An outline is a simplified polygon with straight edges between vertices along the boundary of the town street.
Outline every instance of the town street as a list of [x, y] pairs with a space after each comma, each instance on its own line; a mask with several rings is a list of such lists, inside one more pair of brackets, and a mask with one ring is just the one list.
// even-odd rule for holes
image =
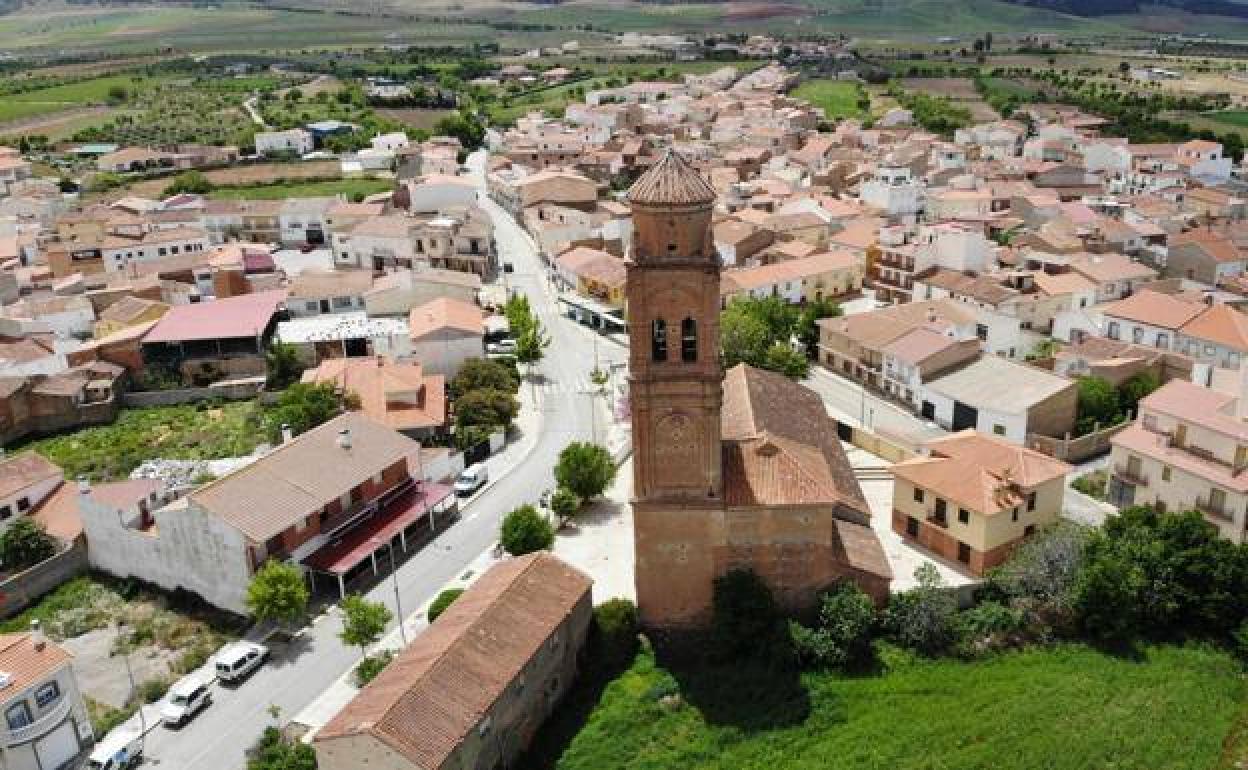
[[[545, 359], [535, 370], [545, 384], [541, 389], [525, 384], [524, 403], [531, 409], [533, 392], [540, 395], [541, 416], [526, 423], [536, 426], [536, 436], [522, 436], [489, 461], [492, 483], [462, 508], [461, 518], [399, 567], [398, 576], [402, 605], [409, 615], [434, 597], [445, 583], [462, 574], [473, 559], [495, 544], [501, 518], [516, 506], [537, 501], [542, 492], [554, 486], [551, 472], [558, 454], [569, 441], [591, 438], [591, 394], [581, 392], [593, 365], [595, 348], [604, 371], [611, 362], [625, 359], [622, 348], [605, 340], [595, 345], [594, 333], [557, 313], [553, 292], [547, 288], [542, 267], [529, 237], [493, 201], [483, 200], [483, 207], [493, 216], [500, 261], [513, 264], [515, 272], [506, 276], [510, 288], [528, 295], [553, 338]], [[280, 709], [279, 722], [287, 721], [315, 699], [358, 661], [360, 650], [345, 646], [337, 637], [341, 622], [335, 613], [321, 616], [288, 650], [276, 650], [272, 660], [236, 689], [213, 686], [213, 703], [180, 731], [157, 727], [149, 733], [146, 750], [149, 764], [184, 770], [241, 770], [245, 765], [243, 753], [272, 722], [271, 705]], [[393, 582], [387, 577], [369, 591], [368, 597], [394, 607]], [[479, 181], [485, 153], [477, 153], [470, 163]]]

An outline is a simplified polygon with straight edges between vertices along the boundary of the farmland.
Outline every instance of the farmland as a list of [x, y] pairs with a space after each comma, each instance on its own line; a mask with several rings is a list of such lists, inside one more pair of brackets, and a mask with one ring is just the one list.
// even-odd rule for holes
[[275, 184], [217, 188], [209, 197], [220, 199], [283, 199], [293, 197], [316, 197], [342, 195], [353, 201], [378, 193], [391, 191], [394, 187], [394, 180], [385, 178], [352, 178], [346, 179], [308, 181], [304, 182], [290, 181]]
[[865, 93], [857, 83], [822, 79], [805, 81], [790, 93], [792, 97], [808, 101], [814, 106], [824, 109], [827, 119], [846, 118], [862, 118], [866, 112], [863, 102], [869, 107], [869, 99], [865, 98]]
[[973, 81], [968, 78], [907, 78], [902, 81], [902, 85], [906, 90], [949, 99], [953, 104], [969, 109], [973, 122], [986, 122], [998, 119], [1000, 116], [983, 99], [976, 89]]

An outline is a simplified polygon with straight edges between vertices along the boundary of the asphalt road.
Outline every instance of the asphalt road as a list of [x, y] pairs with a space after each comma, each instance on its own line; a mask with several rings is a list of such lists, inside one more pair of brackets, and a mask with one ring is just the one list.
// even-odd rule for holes
[[[596, 351], [604, 370], [611, 360], [624, 360], [624, 351], [610, 343], [594, 344], [594, 333], [557, 313], [553, 291], [546, 286], [540, 261], [527, 234], [490, 200], [482, 203], [493, 218], [501, 262], [511, 262], [516, 272], [507, 275], [508, 288], [527, 294], [553, 340], [536, 372], [547, 386], [567, 384], [567, 391], [540, 399], [542, 414], [535, 442], [521, 438], [502, 455], [490, 460], [492, 483], [464, 506], [459, 520], [400, 565], [398, 575], [402, 605], [409, 614], [432, 599], [444, 584], [463, 573], [472, 560], [495, 544], [501, 517], [518, 505], [537, 501], [542, 492], [554, 486], [551, 471], [559, 452], [572, 440], [589, 440], [591, 428], [590, 398], [573, 391], [572, 384], [585, 381]], [[188, 770], [241, 770], [245, 765], [243, 753], [273, 721], [271, 707], [280, 709], [279, 722], [287, 721], [315, 699], [358, 661], [360, 650], [345, 646], [337, 637], [341, 623], [335, 614], [323, 615], [287, 649], [275, 649], [271, 660], [237, 688], [213, 686], [213, 703], [179, 731], [159, 726], [149, 733], [146, 747], [147, 765]], [[366, 594], [394, 609], [393, 582], [386, 578]], [[485, 157], [478, 153], [470, 162], [478, 180]]]

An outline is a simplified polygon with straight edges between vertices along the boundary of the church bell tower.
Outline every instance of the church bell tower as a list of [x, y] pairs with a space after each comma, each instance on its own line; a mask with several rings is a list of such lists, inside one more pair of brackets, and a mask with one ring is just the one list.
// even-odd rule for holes
[[678, 154], [671, 150], [636, 182], [628, 193], [634, 228], [632, 250], [626, 267], [630, 344], [630, 393], [634, 449], [634, 513], [638, 603], [643, 623], [664, 626], [701, 624], [713, 577], [713, 561], [709, 546], [715, 528], [722, 525], [721, 403], [723, 374], [719, 358], [720, 267], [711, 232], [715, 192], [708, 182]]

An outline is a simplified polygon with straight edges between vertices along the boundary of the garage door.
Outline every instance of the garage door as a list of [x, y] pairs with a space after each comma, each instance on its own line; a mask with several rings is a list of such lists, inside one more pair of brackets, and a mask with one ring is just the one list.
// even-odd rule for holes
[[67, 720], [54, 731], [35, 743], [41, 767], [47, 770], [59, 770], [77, 756], [79, 747], [72, 720]]

